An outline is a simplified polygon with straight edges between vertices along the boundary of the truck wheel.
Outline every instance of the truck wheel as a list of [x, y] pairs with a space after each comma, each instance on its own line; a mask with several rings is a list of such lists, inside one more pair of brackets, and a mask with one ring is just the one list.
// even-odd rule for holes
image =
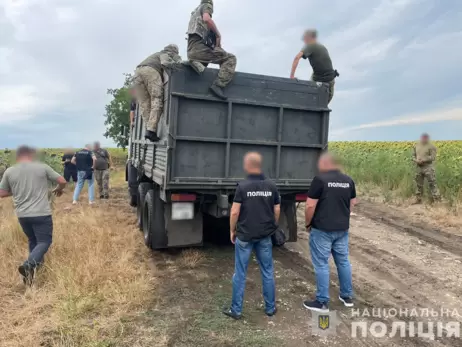
[[152, 189], [152, 185], [153, 184], [145, 182], [141, 182], [138, 187], [137, 202], [137, 223], [140, 230], [141, 232], [143, 229], [143, 209], [145, 201], [146, 196], [148, 192], [148, 191]]
[[145, 200], [143, 212], [143, 231], [145, 244], [152, 249], [160, 249], [167, 248], [168, 244], [168, 239], [166, 233], [164, 211], [165, 213], [165, 204], [160, 198], [159, 190], [157, 188], [148, 191]]

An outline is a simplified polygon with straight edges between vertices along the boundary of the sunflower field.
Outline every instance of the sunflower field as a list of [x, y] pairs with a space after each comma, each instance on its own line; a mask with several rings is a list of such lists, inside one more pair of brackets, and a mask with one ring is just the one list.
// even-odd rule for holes
[[[346, 172], [353, 177], [359, 186], [372, 186], [381, 188], [384, 193], [392, 192], [403, 198], [410, 198], [415, 192], [414, 176], [415, 172], [415, 166], [411, 159], [414, 142], [330, 142], [329, 149], [338, 155], [341, 159]], [[462, 201], [462, 141], [436, 141], [434, 143], [438, 150], [436, 165], [436, 169], [438, 184], [443, 197], [452, 204]], [[41, 159], [60, 173], [62, 170], [61, 157], [64, 149], [42, 149], [40, 153]], [[109, 149], [115, 165], [124, 165], [128, 152], [117, 148]], [[7, 150], [0, 150], [0, 166], [2, 161], [11, 164], [14, 152]]]
[[[392, 191], [404, 198], [410, 198], [415, 192], [414, 176], [416, 167], [412, 161], [412, 150], [415, 142], [332, 142], [328, 144], [330, 150], [338, 155], [341, 160], [346, 172], [360, 185], [366, 183], [379, 187], [386, 191]], [[462, 200], [462, 141], [435, 141], [434, 144], [437, 148], [437, 159], [435, 165], [438, 183], [442, 196], [452, 204]]]

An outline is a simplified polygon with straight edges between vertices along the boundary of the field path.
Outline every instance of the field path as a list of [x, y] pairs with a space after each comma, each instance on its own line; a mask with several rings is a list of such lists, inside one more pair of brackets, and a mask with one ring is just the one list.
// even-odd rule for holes
[[[152, 264], [157, 282], [161, 284], [161, 292], [155, 301], [155, 307], [142, 324], [156, 326], [155, 331], [161, 338], [158, 342], [159, 346], [316, 346], [322, 345], [351, 347], [362, 346], [411, 346], [420, 347], [461, 346], [461, 339], [435, 336], [435, 340], [418, 337], [390, 336], [392, 323], [396, 321], [425, 322], [425, 332], [429, 321], [437, 322], [462, 321], [462, 317], [361, 317], [352, 317], [354, 311], [345, 308], [338, 301], [337, 275], [333, 263], [331, 274], [331, 310], [335, 310], [341, 323], [337, 330], [337, 335], [326, 338], [312, 335], [312, 314], [302, 307], [302, 300], [312, 297], [315, 290], [313, 270], [309, 255], [308, 241], [309, 235], [305, 232], [299, 232], [299, 241], [274, 251], [277, 287], [278, 314], [272, 318], [264, 316], [258, 267], [255, 259], [250, 263], [245, 299], [244, 320], [236, 322], [221, 315], [221, 309], [229, 303], [233, 270], [233, 248], [228, 246], [207, 245], [202, 249], [152, 253]], [[367, 311], [371, 314], [378, 309], [408, 309], [409, 314], [414, 308], [421, 314], [421, 309], [433, 309], [438, 312], [443, 308], [462, 312], [461, 244], [457, 235], [424, 228], [404, 220], [376, 204], [363, 202], [352, 219], [351, 234], [351, 255], [357, 308], [362, 312]], [[351, 337], [351, 325], [353, 321], [359, 321], [384, 323], [388, 329], [386, 337]], [[303, 210], [299, 208], [300, 228], [303, 227]], [[221, 227], [216, 226], [214, 233], [222, 232]]]

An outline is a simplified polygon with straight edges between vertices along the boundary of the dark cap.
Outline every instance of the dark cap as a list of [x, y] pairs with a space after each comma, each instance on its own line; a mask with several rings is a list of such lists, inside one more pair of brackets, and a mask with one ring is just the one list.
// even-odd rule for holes
[[424, 133], [420, 136], [423, 137], [430, 137], [428, 133]]

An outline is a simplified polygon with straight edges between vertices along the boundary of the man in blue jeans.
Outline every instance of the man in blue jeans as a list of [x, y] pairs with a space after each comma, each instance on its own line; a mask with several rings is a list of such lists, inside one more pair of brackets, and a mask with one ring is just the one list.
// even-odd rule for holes
[[351, 208], [356, 204], [356, 196], [355, 183], [351, 178], [340, 171], [338, 163], [333, 156], [325, 152], [320, 158], [318, 164], [319, 173], [312, 181], [307, 200], [305, 213], [306, 227], [310, 234], [310, 250], [315, 273], [317, 286], [316, 299], [312, 301], [308, 300], [303, 303], [306, 308], [318, 312], [329, 312], [329, 258], [332, 253], [337, 268], [340, 285], [340, 293], [339, 298], [346, 307], [354, 307], [353, 299], [352, 276], [351, 265], [349, 259], [349, 249], [348, 240]]
[[50, 182], [59, 184], [52, 192], [57, 196], [61, 196], [66, 183], [65, 179], [48, 166], [35, 160], [36, 152], [34, 149], [27, 146], [20, 146], [16, 152], [16, 164], [6, 170], [4, 175], [0, 183], [0, 198], [12, 196], [16, 214], [22, 228], [28, 239], [29, 247], [29, 257], [19, 266], [18, 270], [22, 277], [25, 284], [32, 285], [36, 270], [44, 261], [44, 257], [52, 243], [53, 226], [52, 215], [49, 199], [49, 184]]
[[77, 175], [78, 181], [75, 187], [73, 199], [73, 205], [77, 204], [79, 197], [84, 185], [85, 181], [88, 181], [88, 188], [89, 202], [91, 206], [94, 202], [94, 171], [96, 160], [95, 156], [91, 150], [91, 146], [87, 144], [83, 150], [76, 152], [71, 162], [76, 165], [77, 171]]
[[230, 218], [230, 238], [235, 247], [235, 271], [232, 282], [233, 286], [232, 302], [231, 307], [224, 310], [224, 314], [235, 319], [241, 319], [247, 270], [250, 257], [254, 249], [259, 265], [262, 278], [263, 293], [265, 304], [265, 312], [268, 316], [272, 316], [276, 313], [275, 298], [275, 287], [271, 236], [278, 227], [278, 223], [280, 212], [280, 197], [276, 185], [262, 174], [262, 156], [257, 153], [248, 153], [244, 159], [244, 169], [248, 176], [246, 180], [240, 182], [236, 190]]

